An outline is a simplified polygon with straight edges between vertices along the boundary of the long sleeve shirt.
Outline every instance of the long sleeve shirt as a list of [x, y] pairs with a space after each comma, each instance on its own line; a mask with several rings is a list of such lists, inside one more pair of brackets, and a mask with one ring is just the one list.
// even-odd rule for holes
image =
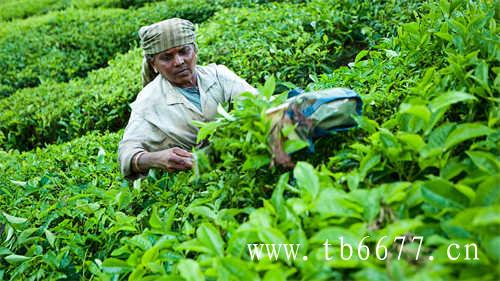
[[133, 172], [131, 162], [136, 154], [144, 151], [151, 152], [158, 151], [174, 147], [179, 147], [188, 151], [195, 146], [198, 128], [191, 124], [193, 120], [205, 122], [213, 120], [216, 114], [218, 105], [225, 102], [229, 102], [238, 95], [247, 91], [256, 94], [256, 89], [249, 85], [246, 81], [239, 77], [223, 65], [210, 64], [209, 66], [196, 66], [197, 84], [200, 94], [201, 111], [183, 95], [166, 79], [159, 75], [145, 87], [141, 91], [134, 102], [130, 105], [132, 110], [129, 121], [125, 129], [123, 137], [119, 144], [118, 155], [122, 174], [127, 178], [134, 178], [138, 176]]

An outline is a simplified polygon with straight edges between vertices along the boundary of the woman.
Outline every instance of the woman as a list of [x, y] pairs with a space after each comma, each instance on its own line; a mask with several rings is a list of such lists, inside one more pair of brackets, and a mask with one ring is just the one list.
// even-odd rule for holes
[[195, 26], [189, 21], [177, 18], [173, 18], [140, 28], [139, 34], [144, 55], [142, 76], [144, 87], [131, 105], [132, 110], [130, 118], [119, 146], [119, 159], [123, 175], [127, 178], [132, 179], [145, 174], [151, 168], [158, 168], [170, 171], [192, 169], [192, 156], [189, 151], [196, 145], [196, 137], [198, 130], [192, 123], [193, 120], [206, 122], [214, 119], [219, 103], [228, 102], [238, 95], [248, 91], [256, 94], [256, 90], [245, 81], [222, 65], [211, 64], [204, 66], [197, 66], [197, 48], [195, 40]]

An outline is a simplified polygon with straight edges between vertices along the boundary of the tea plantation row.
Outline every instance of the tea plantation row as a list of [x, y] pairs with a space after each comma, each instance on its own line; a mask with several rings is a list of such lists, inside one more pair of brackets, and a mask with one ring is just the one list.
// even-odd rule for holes
[[[119, 8], [130, 9], [140, 7], [150, 3], [159, 2], [173, 2], [168, 0], [86, 0], [39, 0], [35, 2], [28, 0], [3, 0], [0, 5], [0, 9], [2, 12], [0, 15], [0, 21], [5, 20], [15, 20], [37, 15], [41, 15], [50, 12], [73, 8], [82, 9], [101, 8]], [[214, 5], [224, 3], [235, 7], [252, 6], [261, 3], [271, 2], [274, 0], [239, 0], [237, 1], [215, 0], [210, 2]], [[191, 5], [196, 6], [198, 2], [194, 1]], [[296, 0], [293, 2], [301, 2], [301, 0]]]
[[155, 2], [154, 0], [150, 1], [146, 0], [74, 0], [40, 0], [36, 1], [22, 0], [4, 0], [0, 5], [0, 9], [2, 12], [0, 15], [0, 20], [9, 20], [20, 19], [36, 15], [41, 15], [52, 11], [56, 11], [71, 8], [88, 8], [105, 7], [124, 8], [128, 8], [131, 6], [141, 6], [147, 2]]
[[[493, 4], [458, 1], [451, 4], [444, 2], [428, 6], [428, 12], [415, 22], [402, 25], [396, 38], [359, 55], [353, 64], [322, 77], [313, 87], [322, 88], [358, 81], [352, 86], [364, 95], [368, 117], [359, 118], [360, 129], [346, 134], [341, 134], [316, 142], [318, 152], [314, 157], [296, 156], [311, 163], [299, 162], [292, 172], [268, 168], [270, 150], [266, 144], [270, 129], [269, 122], [262, 118], [266, 109], [273, 105], [268, 102], [273, 90], [272, 81], [261, 89], [262, 97], [239, 101], [230, 118], [223, 117], [202, 127], [200, 138], [209, 135], [212, 153], [196, 152], [198, 164], [190, 179], [164, 177], [168, 191], [179, 190], [180, 195], [173, 201], [161, 201], [154, 204], [144, 230], [130, 233], [105, 261], [95, 261], [103, 273], [97, 273], [102, 280], [128, 276], [131, 280], [151, 279], [174, 280], [180, 276], [186, 280], [443, 280], [497, 280], [500, 276], [500, 228], [499, 159], [500, 121], [498, 65], [499, 57]], [[248, 243], [301, 243], [299, 258], [291, 261], [281, 254], [276, 262], [267, 258], [252, 262], [247, 247]], [[359, 255], [346, 260], [340, 259], [339, 240], [342, 235]], [[461, 259], [453, 260], [447, 252], [453, 242], [461, 246]], [[477, 245], [477, 259], [465, 259], [466, 244]], [[407, 239], [407, 248], [400, 256], [396, 253], [405, 247], [392, 241], [401, 235]], [[323, 243], [327, 240], [334, 245], [328, 253], [334, 259], [327, 261]], [[383, 262], [381, 252], [373, 253], [381, 244], [389, 254]], [[423, 236], [422, 250], [418, 253], [418, 244], [410, 240]], [[383, 109], [387, 95], [394, 112]], [[361, 245], [369, 245], [372, 254], [365, 260], [366, 248]], [[182, 190], [198, 191], [186, 197]], [[381, 72], [393, 76], [381, 79]], [[144, 182], [148, 187], [154, 176]], [[404, 81], [397, 80], [400, 71]]]
[[36, 86], [43, 82], [60, 82], [85, 75], [90, 70], [102, 67], [117, 53], [128, 51], [131, 47], [136, 46], [138, 41], [137, 31], [140, 26], [163, 19], [176, 16], [186, 18], [196, 22], [201, 22], [209, 17], [217, 10], [218, 6], [203, 0], [197, 1], [195, 7], [182, 1], [173, 0], [134, 10], [108, 9], [86, 10], [66, 10], [28, 19], [18, 22], [7, 23], [5, 27], [0, 30], [0, 67], [4, 70], [0, 82], [0, 96], [7, 96], [19, 89]]
[[[378, 11], [385, 3], [381, 2], [351, 1], [339, 1], [333, 10], [325, 1], [312, 1], [306, 4], [272, 4], [254, 8], [225, 10], [218, 13], [216, 17], [201, 25], [199, 32], [200, 62], [222, 62], [252, 83], [263, 82], [265, 77], [273, 73], [282, 81], [297, 84], [304, 87], [311, 76], [328, 71], [343, 63], [357, 51], [368, 46], [380, 38], [394, 33], [392, 22], [399, 21], [408, 21], [411, 17], [400, 10], [418, 7], [413, 2], [403, 5], [392, 6], [387, 12]], [[5, 149], [14, 149], [26, 150], [49, 143], [68, 141], [91, 130], [108, 130], [115, 131], [123, 127], [129, 113], [128, 105], [140, 90], [140, 51], [136, 49], [111, 61], [108, 67], [91, 73], [84, 79], [74, 79], [68, 83], [47, 82], [36, 88], [25, 89], [8, 98], [0, 100], [0, 144]], [[208, 14], [207, 10], [196, 8], [185, 8], [195, 17], [203, 13]], [[387, 17], [393, 19], [385, 25], [382, 24]], [[181, 15], [182, 10], [175, 10]]]
[[[260, 89], [262, 96], [240, 100], [229, 118], [222, 117], [202, 128], [200, 136], [208, 135], [212, 152], [196, 151], [197, 165], [194, 171], [171, 174], [154, 171], [144, 180], [128, 183], [119, 175], [115, 152], [122, 132], [101, 136], [94, 133], [67, 143], [27, 152], [0, 152], [0, 239], [0, 279], [13, 280], [99, 279], [104, 280], [457, 280], [498, 280], [500, 276], [499, 160], [500, 119], [498, 65], [499, 57], [495, 9], [492, 2], [442, 1], [426, 5], [415, 22], [402, 24], [394, 38], [380, 41], [358, 54], [353, 62], [326, 75], [313, 74], [312, 89], [347, 85], [363, 95], [365, 116], [359, 119], [360, 128], [317, 141], [315, 155], [302, 152], [294, 157], [303, 160], [291, 171], [268, 167], [271, 153], [266, 141], [271, 126], [263, 117], [266, 109], [282, 100], [282, 95], [272, 103], [268, 101], [275, 89], [272, 78]], [[300, 243], [299, 259], [291, 261], [280, 255], [277, 261], [251, 261], [247, 248], [247, 243]], [[478, 246], [478, 260], [450, 260], [446, 250], [451, 243], [462, 245], [474, 243]], [[372, 255], [365, 260], [356, 255], [347, 260], [340, 259], [339, 235], [353, 247], [354, 252], [367, 253], [361, 245], [368, 245]], [[326, 262], [323, 244], [327, 239], [333, 244], [328, 254], [335, 259]], [[424, 237], [420, 257], [416, 258], [418, 243], [409, 241], [418, 236]], [[386, 260], [381, 261], [373, 251], [381, 246], [387, 250]], [[406, 237], [407, 243], [403, 248], [392, 241], [399, 236]]]
[[[246, 5], [254, 5], [253, 1], [237, 1], [219, 0], [215, 1], [197, 0], [189, 3], [177, 0], [168, 0], [136, 9], [67, 9], [50, 13], [43, 16], [29, 18], [25, 20], [5, 23], [0, 29], [0, 66], [4, 71], [0, 79], [0, 97], [9, 96], [17, 90], [28, 87], [33, 87], [43, 83], [52, 81], [57, 82], [67, 81], [73, 78], [85, 76], [88, 71], [102, 67], [117, 53], [125, 52], [137, 45], [138, 40], [137, 31], [141, 26], [172, 17], [179, 17], [188, 19], [196, 23], [203, 22], [216, 11], [226, 7]], [[146, 1], [129, 1], [137, 3]]]

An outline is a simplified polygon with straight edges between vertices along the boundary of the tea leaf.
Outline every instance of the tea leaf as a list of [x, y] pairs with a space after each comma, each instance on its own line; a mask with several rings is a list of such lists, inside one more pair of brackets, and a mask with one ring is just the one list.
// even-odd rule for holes
[[201, 243], [209, 249], [210, 249], [212, 255], [217, 256], [223, 256], [224, 250], [224, 242], [216, 228], [212, 224], [204, 223], [198, 228], [197, 232], [197, 236]]
[[459, 124], [448, 136], [444, 145], [444, 149], [447, 150], [454, 146], [463, 142], [469, 139], [487, 135], [493, 132], [491, 129], [481, 124], [477, 123], [467, 123], [463, 124]]
[[178, 264], [177, 267], [182, 277], [187, 281], [201, 281], [205, 280], [201, 271], [200, 267], [196, 261], [189, 259], [183, 259], [185, 260], [181, 260]]
[[466, 151], [467, 155], [471, 158], [474, 164], [480, 169], [489, 174], [494, 175], [498, 174], [500, 170], [500, 164], [499, 160], [495, 156], [490, 153], [479, 151]]
[[12, 254], [5, 257], [4, 258], [8, 263], [12, 264], [16, 264], [21, 263], [28, 260], [33, 259], [30, 257], [28, 257], [21, 255]]
[[119, 259], [113, 258], [107, 258], [102, 264], [102, 270], [107, 273], [116, 274], [128, 272], [132, 270], [133, 268], [126, 262]]
[[46, 235], [47, 240], [52, 247], [54, 247], [54, 245], [56, 237], [52, 232], [47, 229], [43, 232], [45, 232], [45, 237]]
[[297, 181], [299, 188], [308, 194], [312, 200], [317, 197], [320, 189], [319, 179], [313, 166], [308, 163], [304, 162], [298, 162], [294, 169], [293, 174]]
[[462, 208], [468, 205], [469, 199], [464, 195], [458, 192], [454, 185], [449, 182], [439, 178], [434, 179], [422, 183], [422, 193], [426, 201], [427, 202], [439, 208]]
[[437, 97], [430, 101], [430, 107], [433, 112], [435, 112], [442, 108], [446, 107], [453, 104], [460, 102], [472, 100], [476, 100], [478, 99], [469, 94], [462, 92], [455, 91], [451, 92], [448, 92]]
[[4, 212], [2, 212], [3, 215], [8, 222], [12, 224], [21, 224], [26, 222], [27, 220], [28, 219], [24, 218], [12, 216]]

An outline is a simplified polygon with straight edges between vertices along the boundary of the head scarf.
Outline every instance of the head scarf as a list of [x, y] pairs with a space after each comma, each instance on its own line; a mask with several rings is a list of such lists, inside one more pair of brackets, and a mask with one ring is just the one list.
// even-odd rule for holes
[[153, 55], [171, 48], [193, 43], [195, 45], [195, 27], [190, 21], [177, 18], [172, 18], [148, 26], [144, 26], [139, 29], [139, 34], [141, 47], [142, 47], [144, 56], [142, 66], [142, 74], [143, 86], [145, 86], [157, 76], [147, 60], [146, 55]]

